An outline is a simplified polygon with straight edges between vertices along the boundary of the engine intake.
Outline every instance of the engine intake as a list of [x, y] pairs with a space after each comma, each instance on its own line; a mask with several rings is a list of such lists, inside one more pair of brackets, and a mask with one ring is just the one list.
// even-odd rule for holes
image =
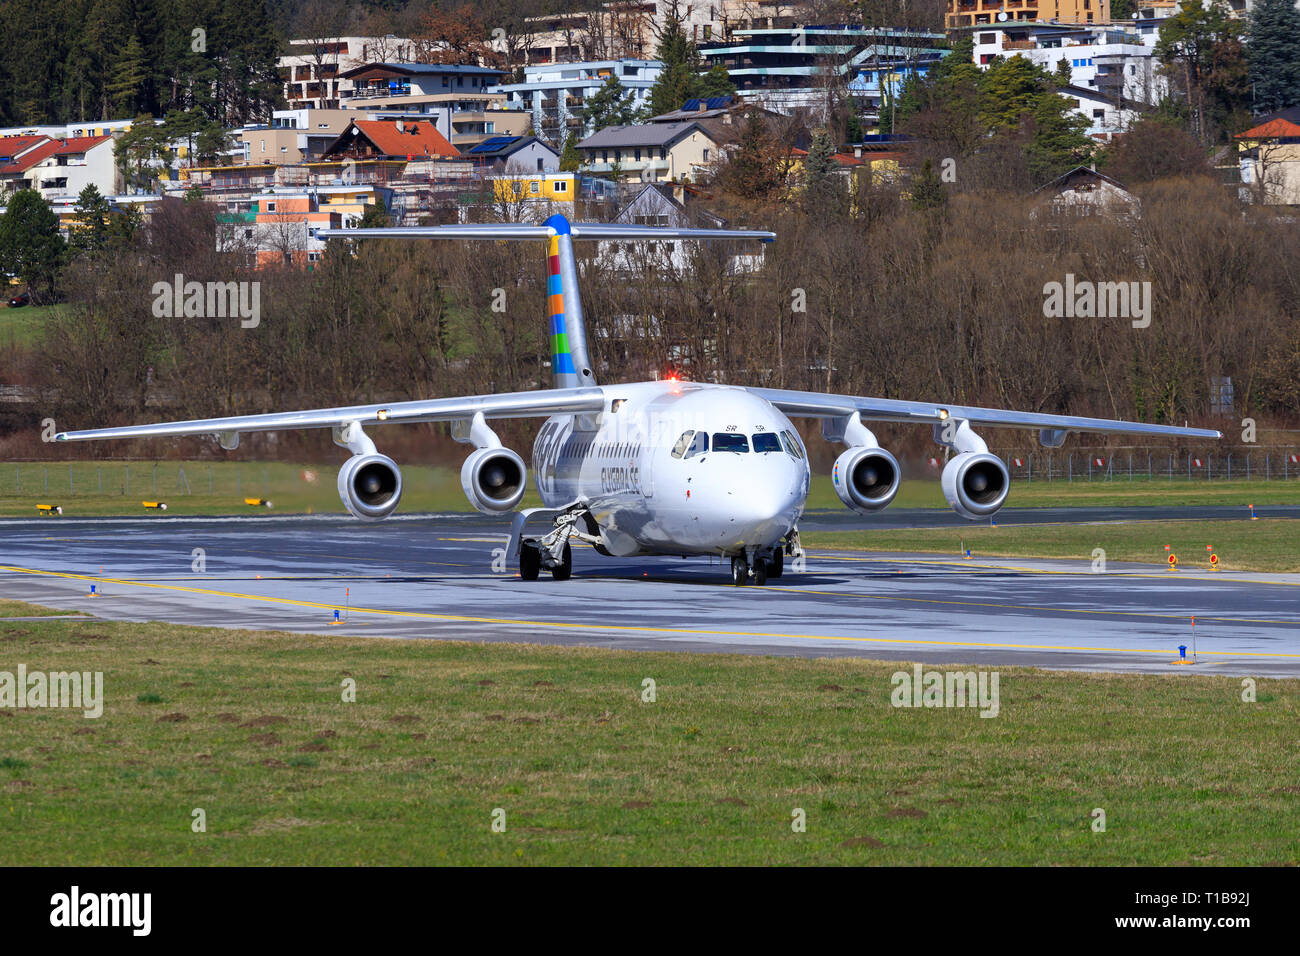
[[956, 456], [949, 461], [942, 472], [941, 483], [944, 495], [956, 513], [970, 520], [976, 520], [994, 515], [1002, 508], [1008, 494], [1010, 477], [1004, 463], [992, 454], [980, 452], [966, 452]]
[[395, 463], [388, 457], [376, 454], [352, 456], [341, 468], [338, 475], [338, 491], [343, 504], [352, 515], [363, 520], [377, 520], [387, 517], [396, 509], [402, 493], [402, 480], [400, 471]]
[[522, 458], [509, 448], [478, 448], [465, 461], [461, 470], [462, 487], [467, 498], [478, 511], [485, 514], [499, 514], [513, 510], [521, 501], [526, 490], [527, 470]]
[[852, 447], [841, 454], [834, 463], [832, 470], [833, 485], [840, 500], [850, 509], [865, 514], [880, 511], [890, 504], [898, 491], [901, 475], [898, 463], [892, 454], [879, 447]]

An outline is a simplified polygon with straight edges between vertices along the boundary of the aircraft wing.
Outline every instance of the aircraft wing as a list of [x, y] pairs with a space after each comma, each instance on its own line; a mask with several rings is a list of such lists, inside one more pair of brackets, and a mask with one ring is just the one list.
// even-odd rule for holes
[[604, 391], [597, 387], [580, 387], [340, 407], [96, 429], [57, 433], [55, 441], [73, 441], [149, 437], [200, 435], [235, 435], [246, 432], [342, 427], [351, 424], [442, 422], [467, 420], [481, 412], [485, 418], [546, 417], [557, 414], [601, 411], [604, 403]]
[[1075, 432], [1136, 434], [1157, 437], [1186, 437], [1220, 439], [1223, 433], [1214, 430], [1115, 420], [1036, 413], [949, 404], [918, 402], [766, 388], [747, 388], [748, 392], [764, 398], [786, 414], [794, 417], [835, 418], [858, 413], [863, 420], [925, 424], [941, 423], [950, 419], [969, 421], [972, 426], [1039, 429], [1041, 443], [1058, 448], [1066, 434]]

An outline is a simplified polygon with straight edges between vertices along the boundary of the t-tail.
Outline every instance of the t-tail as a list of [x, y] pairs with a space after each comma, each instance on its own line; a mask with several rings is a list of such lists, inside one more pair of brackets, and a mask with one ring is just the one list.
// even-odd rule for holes
[[574, 239], [653, 241], [676, 240], [756, 240], [771, 242], [776, 234], [766, 231], [681, 228], [608, 223], [571, 223], [565, 216], [556, 214], [540, 225], [517, 223], [461, 224], [420, 227], [399, 227], [364, 229], [321, 229], [316, 234], [322, 238], [412, 238], [502, 240], [546, 240], [548, 253], [547, 306], [554, 388], [566, 388], [595, 385], [578, 282], [578, 270], [573, 243]]

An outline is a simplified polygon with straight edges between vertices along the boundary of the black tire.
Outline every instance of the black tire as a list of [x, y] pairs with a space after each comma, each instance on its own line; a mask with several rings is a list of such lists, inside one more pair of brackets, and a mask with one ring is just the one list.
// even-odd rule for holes
[[732, 573], [733, 585], [738, 586], [743, 586], [747, 583], [749, 574], [749, 568], [744, 556], [735, 556], [732, 562]]
[[564, 581], [570, 579], [572, 572], [572, 556], [570, 544], [566, 542], [562, 554], [562, 563], [550, 570], [554, 581]]
[[767, 566], [767, 575], [769, 579], [779, 579], [782, 577], [784, 565], [784, 553], [779, 547], [774, 549], [772, 557]]
[[521, 542], [519, 561], [519, 573], [522, 580], [529, 581], [534, 581], [539, 578], [540, 568], [540, 553], [536, 548]]
[[755, 562], [753, 569], [754, 579], [754, 584], [759, 587], [766, 585], [769, 573], [768, 563], [759, 557]]

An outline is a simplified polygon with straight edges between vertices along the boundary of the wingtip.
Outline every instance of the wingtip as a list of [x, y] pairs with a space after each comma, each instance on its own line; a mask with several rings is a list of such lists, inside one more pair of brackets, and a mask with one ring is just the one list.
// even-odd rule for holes
[[53, 441], [58, 442], [64, 442], [68, 441], [68, 433], [61, 432], [54, 435]]

